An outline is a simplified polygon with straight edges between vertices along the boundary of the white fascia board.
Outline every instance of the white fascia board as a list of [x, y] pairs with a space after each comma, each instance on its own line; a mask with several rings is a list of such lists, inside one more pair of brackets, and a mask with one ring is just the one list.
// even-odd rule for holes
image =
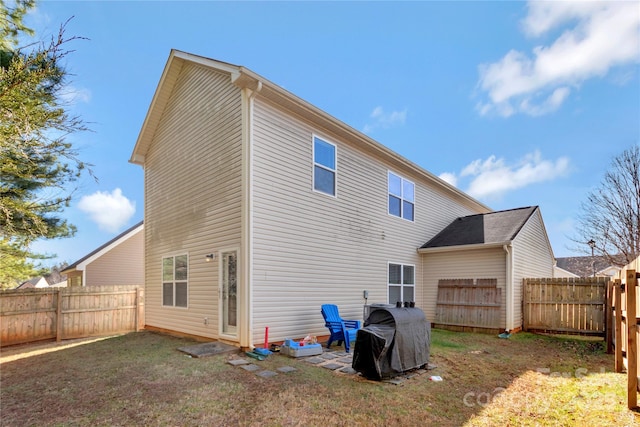
[[506, 241], [504, 242], [494, 243], [484, 244], [486, 243], [464, 245], [448, 246], [428, 248], [420, 248], [416, 251], [421, 254], [436, 253], [452, 252], [471, 250], [479, 250], [493, 248], [501, 248], [507, 245], [511, 245], [512, 241]]

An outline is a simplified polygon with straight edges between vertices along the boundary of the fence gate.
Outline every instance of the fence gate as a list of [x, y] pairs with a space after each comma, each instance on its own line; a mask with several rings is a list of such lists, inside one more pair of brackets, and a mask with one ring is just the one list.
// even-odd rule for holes
[[606, 284], [609, 278], [603, 277], [593, 278], [545, 278], [523, 279], [524, 292], [523, 305], [524, 331], [535, 331], [567, 333], [585, 335], [596, 335], [605, 336], [605, 330]]

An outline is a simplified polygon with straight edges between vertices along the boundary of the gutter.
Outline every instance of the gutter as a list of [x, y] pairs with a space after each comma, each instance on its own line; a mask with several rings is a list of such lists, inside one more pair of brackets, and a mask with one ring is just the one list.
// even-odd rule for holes
[[263, 88], [262, 81], [255, 79], [243, 79], [243, 74], [234, 74], [231, 81], [241, 88], [243, 106], [242, 153], [242, 161], [243, 199], [241, 243], [242, 265], [243, 279], [245, 283], [241, 307], [246, 307], [241, 312], [241, 321], [246, 327], [240, 328], [238, 337], [241, 348], [254, 348], [253, 341], [252, 283], [253, 249], [253, 130], [254, 98]]
[[417, 251], [420, 254], [438, 253], [453, 252], [469, 250], [477, 250], [493, 248], [503, 248], [508, 245], [509, 246], [511, 245], [511, 241], [505, 241], [507, 242], [491, 243], [487, 243], [469, 244], [463, 245], [447, 246], [424, 248], [418, 248]]
[[513, 297], [514, 293], [513, 284], [513, 249], [511, 243], [503, 245], [503, 248], [506, 253], [506, 264], [505, 268], [506, 275], [505, 279], [506, 283], [506, 320], [505, 331], [508, 331], [512, 329], [509, 325], [514, 325], [514, 316]]

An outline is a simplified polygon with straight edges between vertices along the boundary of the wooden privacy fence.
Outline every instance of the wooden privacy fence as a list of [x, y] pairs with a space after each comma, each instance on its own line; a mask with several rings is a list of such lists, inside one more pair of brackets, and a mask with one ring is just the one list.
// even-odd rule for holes
[[524, 294], [523, 301], [523, 330], [528, 331], [533, 331], [605, 336], [606, 326], [605, 317], [606, 295], [606, 284], [609, 279], [604, 277], [590, 277], [588, 278], [534, 278], [523, 279]]
[[0, 292], [0, 346], [24, 343], [54, 338], [57, 340], [79, 338], [126, 332], [137, 331], [144, 327], [144, 289], [136, 286], [104, 286], [100, 287], [77, 287], [12, 290]]
[[607, 349], [610, 353], [614, 346], [615, 362], [615, 372], [622, 372], [625, 368], [627, 372], [627, 386], [628, 408], [633, 409], [637, 407], [637, 394], [639, 390], [638, 369], [639, 361], [638, 343], [640, 339], [639, 330], [637, 326], [640, 321], [638, 314], [638, 293], [637, 289], [639, 274], [634, 270], [625, 270], [621, 276], [622, 280], [618, 279], [611, 282], [608, 289], [611, 302], [609, 306], [611, 315], [612, 331], [607, 337]]
[[490, 278], [488, 279], [439, 279], [436, 306], [435, 324], [441, 325], [462, 327], [500, 329], [500, 320], [502, 308], [502, 289], [497, 287], [497, 279]]

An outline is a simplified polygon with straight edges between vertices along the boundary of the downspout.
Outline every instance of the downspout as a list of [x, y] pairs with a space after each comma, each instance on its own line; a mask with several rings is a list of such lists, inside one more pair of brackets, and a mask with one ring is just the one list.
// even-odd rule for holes
[[502, 246], [506, 254], [506, 271], [505, 278], [506, 282], [505, 286], [506, 290], [506, 319], [505, 330], [511, 330], [512, 328], [514, 315], [513, 298], [514, 291], [513, 286], [513, 252], [511, 244], [506, 244]]
[[243, 317], [246, 327], [240, 330], [240, 345], [244, 348], [253, 348], [253, 342], [252, 333], [253, 329], [252, 292], [253, 240], [253, 115], [255, 95], [262, 90], [262, 82], [258, 81], [254, 89], [245, 87], [242, 91], [245, 118], [243, 133], [243, 153], [242, 172], [244, 184], [244, 203], [242, 229], [242, 257], [245, 286], [244, 307]]

